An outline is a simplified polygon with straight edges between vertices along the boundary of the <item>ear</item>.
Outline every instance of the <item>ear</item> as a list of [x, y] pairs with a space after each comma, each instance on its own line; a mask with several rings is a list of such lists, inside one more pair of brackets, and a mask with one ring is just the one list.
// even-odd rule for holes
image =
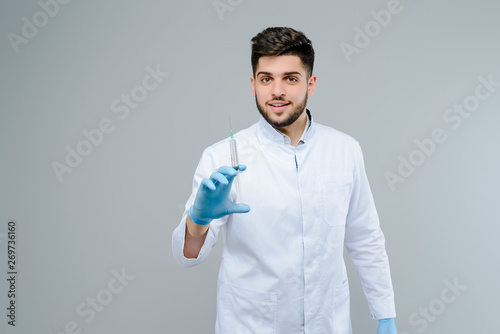
[[255, 80], [253, 75], [251, 75], [251, 79], [252, 93], [255, 98]]
[[316, 75], [311, 75], [308, 81], [308, 97], [312, 96], [314, 92], [315, 91], [317, 78]]

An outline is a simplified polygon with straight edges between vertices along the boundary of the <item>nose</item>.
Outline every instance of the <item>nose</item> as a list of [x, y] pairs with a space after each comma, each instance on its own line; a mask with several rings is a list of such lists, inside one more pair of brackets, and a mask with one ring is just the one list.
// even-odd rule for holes
[[273, 86], [272, 93], [274, 97], [281, 97], [285, 95], [285, 91], [283, 82], [280, 80], [276, 80], [273, 82]]

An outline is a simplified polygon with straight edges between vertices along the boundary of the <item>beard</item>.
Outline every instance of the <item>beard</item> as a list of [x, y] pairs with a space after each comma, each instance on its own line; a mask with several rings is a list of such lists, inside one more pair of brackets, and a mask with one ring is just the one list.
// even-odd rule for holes
[[[278, 130], [289, 125], [293, 123], [301, 116], [305, 109], [307, 102], [308, 97], [306, 92], [304, 99], [294, 108], [286, 119], [280, 122], [273, 121], [269, 115], [265, 110], [264, 106], [260, 105], [259, 100], [258, 102], [257, 94], [255, 94], [255, 98], [257, 107], [260, 113], [267, 122], [274, 128]], [[283, 97], [273, 99], [273, 101], [281, 101], [291, 103], [290, 101], [286, 101]]]

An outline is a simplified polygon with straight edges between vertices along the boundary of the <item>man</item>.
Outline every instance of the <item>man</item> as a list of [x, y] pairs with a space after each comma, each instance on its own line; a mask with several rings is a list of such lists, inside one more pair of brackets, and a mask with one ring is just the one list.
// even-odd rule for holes
[[353, 138], [334, 129], [315, 123], [306, 105], [307, 98], [313, 94], [316, 86], [316, 77], [313, 73], [314, 51], [310, 40], [301, 33], [289, 28], [267, 28], [252, 39], [252, 90], [261, 117], [258, 123], [237, 133], [239, 161], [246, 164], [239, 167], [241, 191], [245, 204], [235, 205], [236, 190], [230, 188], [238, 171], [230, 166], [229, 144], [227, 139], [213, 145], [204, 151], [194, 176], [193, 189], [180, 224], [173, 232], [172, 243], [174, 257], [182, 266], [189, 267], [204, 262], [222, 231], [224, 246], [218, 284], [216, 333], [279, 333], [290, 334], [351, 333], [349, 290], [343, 252], [345, 246], [360, 276], [372, 318], [379, 319], [378, 334], [396, 334], [394, 297], [384, 239], [365, 172], [361, 148]]

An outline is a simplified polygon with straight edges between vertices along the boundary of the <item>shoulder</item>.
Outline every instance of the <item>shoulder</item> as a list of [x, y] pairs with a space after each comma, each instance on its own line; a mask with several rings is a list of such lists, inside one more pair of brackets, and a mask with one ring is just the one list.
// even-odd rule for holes
[[333, 142], [354, 147], [359, 146], [359, 142], [351, 136], [332, 127], [324, 125], [319, 123], [315, 123], [315, 127], [319, 137], [323, 140], [327, 142]]
[[316, 123], [315, 144], [316, 149], [325, 154], [325, 152], [329, 152], [331, 156], [331, 163], [334, 164], [339, 161], [343, 161], [353, 167], [363, 162], [363, 153], [359, 142], [351, 136], [332, 127]]

